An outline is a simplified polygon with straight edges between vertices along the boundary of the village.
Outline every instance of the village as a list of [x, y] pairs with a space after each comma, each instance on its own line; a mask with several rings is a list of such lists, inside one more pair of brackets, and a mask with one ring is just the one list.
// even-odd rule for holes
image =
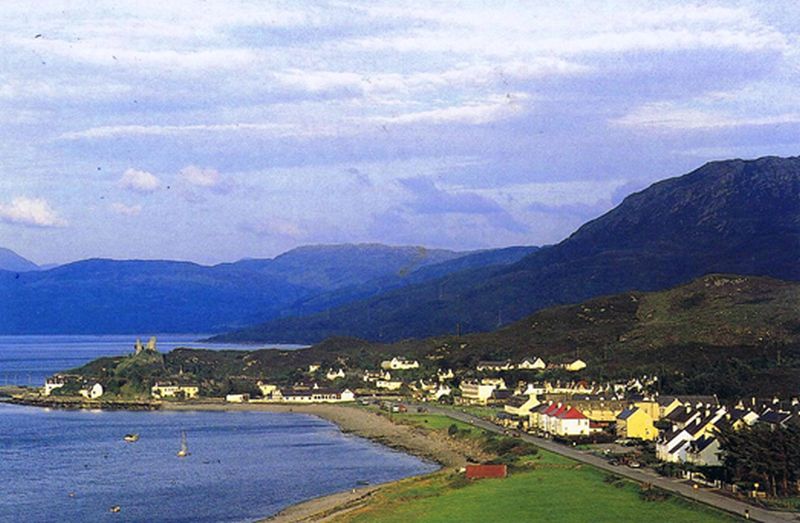
[[[316, 362], [299, 371], [306, 377], [287, 386], [264, 379], [255, 380], [246, 390], [233, 390], [214, 400], [230, 403], [298, 404], [345, 403], [375, 404], [398, 411], [432, 404], [479, 415], [515, 435], [524, 433], [564, 444], [588, 449], [615, 465], [637, 468], [648, 466], [664, 475], [678, 476], [721, 488], [724, 478], [719, 472], [724, 460], [720, 432], [758, 426], [784, 429], [800, 421], [800, 401], [796, 398], [745, 398], [722, 402], [714, 395], [668, 395], [659, 393], [659, 377], [640, 376], [621, 381], [599, 383], [581, 378], [588, 364], [577, 359], [549, 363], [534, 355], [518, 361], [480, 361], [472, 368], [446, 368], [426, 369], [415, 359], [395, 355], [371, 369], [328, 367]], [[150, 402], [189, 402], [212, 399], [214, 395], [204, 394], [203, 384], [185, 373], [166, 379], [157, 379], [149, 385]], [[75, 395], [88, 401], [102, 401], [106, 392], [102, 379], [94, 380], [82, 375], [58, 374], [47, 379], [40, 393], [44, 398]], [[159, 355], [153, 338], [145, 345], [136, 340], [133, 356]], [[555, 380], [542, 378], [548, 370], [556, 370], [571, 379]], [[756, 486], [748, 495], [763, 496]]]

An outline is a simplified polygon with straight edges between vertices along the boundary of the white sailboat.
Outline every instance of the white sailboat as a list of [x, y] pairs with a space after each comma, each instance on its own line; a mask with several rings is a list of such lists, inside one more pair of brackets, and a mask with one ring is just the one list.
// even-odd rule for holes
[[177, 452], [177, 456], [181, 458], [188, 456], [190, 454], [188, 448], [186, 435], [185, 431], [182, 431], [181, 436], [181, 449]]

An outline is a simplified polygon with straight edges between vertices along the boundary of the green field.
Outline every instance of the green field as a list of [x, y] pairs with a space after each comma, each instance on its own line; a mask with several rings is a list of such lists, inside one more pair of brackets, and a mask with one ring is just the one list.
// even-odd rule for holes
[[447, 430], [451, 425], [455, 424], [459, 429], [474, 432], [476, 435], [483, 432], [483, 431], [463, 422], [455, 420], [444, 415], [434, 414], [420, 414], [406, 413], [400, 414], [396, 413], [391, 415], [391, 419], [397, 422], [416, 425], [433, 430]]
[[735, 521], [733, 517], [673, 496], [659, 501], [647, 501], [641, 497], [639, 484], [613, 478], [598, 470], [542, 450], [533, 460], [536, 464], [535, 470], [514, 474], [505, 479], [485, 480], [469, 483], [452, 473], [444, 472], [425, 477], [406, 480], [378, 492], [366, 507], [344, 515], [335, 521], [368, 522], [500, 522], [534, 521], [549, 522], [609, 522], [616, 523], [632, 521], [687, 522]]

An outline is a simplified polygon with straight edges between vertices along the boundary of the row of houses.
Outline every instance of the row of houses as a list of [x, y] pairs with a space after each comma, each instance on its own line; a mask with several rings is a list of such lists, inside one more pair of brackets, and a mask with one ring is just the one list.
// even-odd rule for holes
[[688, 463], [700, 466], [717, 466], [721, 464], [720, 443], [717, 437], [717, 431], [722, 424], [726, 424], [736, 430], [759, 423], [765, 424], [771, 427], [785, 427], [794, 419], [800, 419], [800, 403], [795, 399], [792, 403], [782, 405], [778, 400], [757, 402], [754, 398], [751, 402], [742, 401], [731, 407], [696, 404], [682, 405], [674, 409], [664, 418], [670, 425], [670, 429], [666, 431], [658, 438], [656, 446], [656, 457], [662, 461], [676, 463]]
[[60, 389], [69, 384], [76, 384], [79, 395], [85, 398], [94, 400], [102, 397], [105, 391], [103, 385], [97, 381], [87, 380], [81, 376], [77, 375], [57, 374], [46, 379], [41, 393], [45, 396], [50, 396], [55, 390]]
[[587, 365], [582, 359], [576, 359], [558, 363], [552, 362], [547, 364], [541, 357], [528, 357], [518, 362], [512, 362], [511, 360], [493, 361], [479, 361], [476, 367], [476, 371], [481, 372], [498, 372], [514, 370], [534, 370], [557, 369], [563, 369], [568, 371], [575, 372], [585, 369]]

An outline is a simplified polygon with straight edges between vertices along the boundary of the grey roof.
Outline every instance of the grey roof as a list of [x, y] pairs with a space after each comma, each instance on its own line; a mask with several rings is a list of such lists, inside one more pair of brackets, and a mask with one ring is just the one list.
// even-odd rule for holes
[[624, 420], [626, 420], [638, 410], [638, 407], [629, 407], [622, 411], [617, 417], [617, 419]]

